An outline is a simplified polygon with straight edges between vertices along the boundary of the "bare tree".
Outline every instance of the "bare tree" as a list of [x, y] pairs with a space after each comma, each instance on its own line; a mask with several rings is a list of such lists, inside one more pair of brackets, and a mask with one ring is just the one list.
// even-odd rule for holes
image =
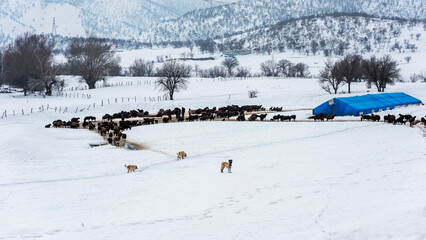
[[410, 77], [410, 81], [413, 83], [418, 81], [419, 80], [425, 82], [426, 82], [426, 73], [421, 72], [418, 74], [412, 74]]
[[312, 53], [314, 54], [312, 55], [316, 55], [316, 54], [318, 51], [319, 43], [314, 40], [312, 40], [310, 44]]
[[232, 73], [233, 69], [237, 67], [238, 65], [239, 67], [239, 63], [237, 59], [235, 58], [226, 58], [222, 61], [222, 65], [226, 68], [228, 72], [228, 76], [232, 76], [233, 75]]
[[307, 64], [301, 63], [299, 63], [294, 66], [294, 70], [296, 75], [296, 77], [308, 77], [310, 73], [309, 74], [308, 68], [309, 68]]
[[107, 76], [121, 76], [123, 75], [122, 72], [123, 69], [122, 68], [119, 64], [114, 64], [108, 69]]
[[279, 70], [284, 76], [288, 77], [289, 73], [289, 69], [292, 64], [290, 61], [283, 59], [284, 60], [280, 60], [277, 65]]
[[[194, 67], [194, 72], [196, 77], [198, 77], [200, 69], [199, 65], [197, 64], [195, 64]], [[190, 45], [190, 47], [193, 47], [193, 45]], [[192, 48], [191, 51], [192, 53]]]
[[248, 92], [249, 98], [257, 98], [257, 94], [260, 93], [256, 90], [249, 90]]
[[411, 83], [413, 83], [417, 82], [418, 78], [419, 79], [417, 75], [418, 74], [414, 74], [410, 75], [409, 79]]
[[403, 59], [406, 60], [407, 64], [408, 63], [411, 61], [412, 57], [411, 56], [407, 56]]
[[17, 38], [14, 42], [9, 45], [5, 53], [4, 59], [6, 68], [5, 74], [9, 82], [13, 86], [23, 88], [25, 96], [28, 91], [41, 91], [45, 90], [45, 95], [52, 95], [52, 89], [54, 85], [58, 83], [56, 76], [57, 67], [54, 63], [53, 56], [54, 43], [47, 38], [46, 36], [26, 33]]
[[423, 72], [419, 72], [421, 73], [416, 76], [420, 79], [420, 80], [425, 82], [426, 84], [426, 71], [425, 73]]
[[320, 77], [319, 82], [321, 87], [327, 92], [331, 94], [333, 94], [331, 93], [337, 94], [338, 89], [344, 84], [344, 79], [342, 71], [341, 73], [341, 69], [338, 65], [338, 63], [334, 63], [330, 60], [326, 60], [328, 61], [325, 63], [325, 67], [320, 73]]
[[112, 44], [107, 42], [106, 40], [93, 37], [87, 38], [76, 38], [71, 44], [67, 58], [75, 74], [81, 75], [84, 80], [88, 85], [90, 90], [91, 89], [95, 88], [95, 85], [98, 80], [105, 80], [105, 77], [115, 68], [119, 65], [120, 59], [115, 56], [115, 52]]
[[152, 61], [145, 61], [142, 59], [136, 59], [132, 65], [130, 67], [130, 71], [131, 69], [132, 76], [152, 76], [154, 64]]
[[170, 100], [174, 100], [174, 93], [187, 88], [188, 80], [185, 78], [189, 77], [191, 71], [191, 67], [182, 63], [173, 60], [164, 63], [158, 70], [157, 73], [159, 77], [156, 82], [156, 86], [162, 90], [168, 92]]
[[214, 66], [214, 67], [209, 69], [208, 72], [208, 77], [215, 78], [220, 77], [224, 77], [222, 78], [226, 77], [226, 69], [224, 67], [218, 66]]
[[367, 81], [367, 84], [371, 85], [375, 85], [378, 91], [379, 92], [383, 92], [387, 85], [388, 84], [393, 84], [400, 79], [400, 73], [399, 75], [400, 70], [396, 61], [393, 61], [389, 55], [386, 55], [379, 59], [374, 56], [370, 57], [370, 59], [364, 60], [362, 66], [363, 64], [363, 74]]
[[250, 76], [250, 69], [247, 67], [243, 67], [241, 66], [237, 68], [237, 70], [236, 77], [245, 78]]
[[261, 70], [264, 76], [270, 76], [274, 77], [278, 76], [279, 70], [278, 66], [274, 60], [268, 60], [262, 63], [261, 64]]
[[56, 78], [56, 74], [59, 69], [57, 65], [53, 63], [53, 54], [46, 49], [40, 52], [36, 57], [35, 63], [35, 68], [39, 74], [37, 77], [31, 77], [28, 82], [28, 86], [31, 91], [41, 91], [45, 90], [45, 95], [51, 96], [53, 91], [53, 87], [59, 84], [59, 82]]
[[348, 86], [348, 93], [352, 92], [351, 91], [351, 84], [357, 80], [361, 79], [362, 75], [362, 57], [359, 55], [348, 55], [340, 62], [339, 66], [343, 69], [340, 70], [343, 72], [343, 77], [345, 78], [345, 82]]

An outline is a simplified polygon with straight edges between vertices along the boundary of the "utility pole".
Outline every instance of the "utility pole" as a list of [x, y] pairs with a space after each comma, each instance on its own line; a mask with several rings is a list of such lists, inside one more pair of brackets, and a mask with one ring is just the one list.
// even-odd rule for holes
[[3, 83], [5, 82], [4, 67], [4, 56], [5, 50], [3, 49], [6, 49], [2, 47], [0, 50], [1, 58], [1, 69], [0, 84], [0, 89], [3, 88]]
[[3, 79], [4, 75], [4, 60], [5, 48], [3, 47], [0, 49], [1, 59], [2, 57], [1, 62], [2, 60], [1, 67], [1, 76]]
[[55, 36], [56, 34], [56, 24], [55, 17], [53, 17], [52, 31], [52, 35]]
[[3, 78], [4, 75], [4, 51], [1, 52], [2, 58], [2, 69], [1, 72]]

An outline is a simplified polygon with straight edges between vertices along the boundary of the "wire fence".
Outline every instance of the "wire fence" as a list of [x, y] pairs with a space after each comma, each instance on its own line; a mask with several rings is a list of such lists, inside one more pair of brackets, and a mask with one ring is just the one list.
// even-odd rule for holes
[[[96, 89], [108, 87], [126, 86], [141, 85], [150, 85], [155, 84], [155, 80], [151, 79], [146, 80], [128, 81], [107, 82], [105, 83], [94, 84]], [[63, 92], [81, 91], [88, 90], [90, 90], [89, 89], [88, 85], [84, 84], [83, 86], [74, 86], [66, 88], [63, 89]]]
[[[199, 77], [191, 78], [191, 82], [203, 82], [203, 80], [210, 80], [214, 82], [223, 82], [239, 80], [256, 79], [268, 78], [269, 79], [310, 79], [315, 78], [314, 76], [298, 77], [290, 77], [280, 76], [274, 77], [258, 76], [254, 76], [238, 77], [217, 77], [213, 78], [207, 77]], [[109, 87], [127, 86], [144, 85], [151, 85], [156, 83], [156, 79], [146, 79], [144, 80], [140, 80], [116, 81], [112, 82], [110, 81], [103, 83], [95, 84], [95, 88], [97, 89]], [[86, 83], [82, 86], [75, 86], [64, 88], [61, 92], [68, 92], [81, 91], [90, 90]]]
[[[22, 108], [17, 110], [2, 110], [0, 119], [6, 118], [9, 116], [19, 116], [17, 115], [27, 116], [35, 112], [53, 111], [61, 113], [66, 113], [72, 111], [76, 113], [86, 111], [98, 107], [102, 107], [105, 105], [128, 102], [142, 102], [149, 103], [169, 100], [168, 93], [160, 96], [136, 97], [121, 97], [102, 99], [99, 101], [85, 106], [77, 107], [74, 111], [67, 106], [58, 106], [50, 104], [46, 104], [35, 108], [25, 109]], [[79, 91], [90, 90], [86, 84], [85, 86], [75, 86], [63, 89], [64, 90], [55, 94], [59, 97], [70, 98], [92, 99], [92, 95], [88, 93], [78, 92]], [[155, 84], [155, 79], [144, 79], [146, 80], [128, 81], [121, 81], [98, 84], [95, 85], [96, 88], [141, 85], [148, 85]], [[260, 78], [264, 77], [252, 76], [246, 77], [233, 77], [201, 78], [195, 78], [195, 82], [203, 82], [203, 80], [209, 80], [213, 82], [222, 82]], [[269, 77], [267, 78], [279, 79], [284, 79], [282, 77]], [[294, 77], [286, 77], [285, 79], [290, 79]], [[304, 78], [310, 78], [309, 76]]]
[[[169, 100], [168, 93], [160, 96], [136, 97], [138, 96], [132, 97], [121, 97], [102, 99], [87, 105], [83, 105], [75, 107], [65, 106], [59, 106], [47, 104], [44, 104], [40, 106], [35, 108], [14, 110], [5, 110], [1, 112], [1, 119], [6, 118], [12, 116], [28, 116], [34, 113], [39, 112], [52, 111], [59, 113], [67, 113], [72, 112], [76, 113], [86, 111], [97, 108], [97, 107], [101, 107], [113, 104], [125, 103], [138, 102], [151, 103], [165, 101]], [[74, 94], [65, 94], [69, 96]], [[90, 94], [88, 98], [90, 100]], [[78, 93], [76, 96], [78, 97]]]

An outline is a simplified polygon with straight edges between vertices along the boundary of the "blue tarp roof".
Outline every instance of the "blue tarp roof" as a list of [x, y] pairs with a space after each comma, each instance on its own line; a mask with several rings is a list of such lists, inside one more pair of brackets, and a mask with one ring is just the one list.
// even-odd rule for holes
[[381, 110], [388, 110], [392, 109], [396, 106], [406, 105], [413, 104], [419, 104], [422, 102], [420, 100], [404, 93], [381, 93], [379, 94], [371, 94], [359, 96], [349, 97], [334, 98], [320, 105], [313, 110], [313, 114], [325, 113], [326, 114], [339, 116], [352, 115], [369, 114], [367, 113], [377, 112]]

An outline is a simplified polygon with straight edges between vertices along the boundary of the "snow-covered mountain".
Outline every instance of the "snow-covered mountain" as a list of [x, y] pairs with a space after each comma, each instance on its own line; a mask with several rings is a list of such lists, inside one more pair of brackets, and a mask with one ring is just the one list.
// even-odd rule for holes
[[217, 7], [193, 11], [186, 14], [180, 18], [162, 22], [153, 27], [149, 30], [142, 33], [140, 39], [147, 42], [180, 41], [215, 38], [223, 38], [238, 32], [242, 32], [275, 24], [280, 21], [312, 15], [336, 13], [363, 13], [380, 17], [393, 18], [416, 19], [426, 19], [426, 0], [386, 0], [380, 1], [358, 0], [242, 0], [242, 1]]
[[[128, 0], [121, 2], [110, 0], [2, 0], [0, 4], [0, 44], [10, 41], [20, 34], [26, 31], [38, 33], [50, 33], [55, 32], [59, 35], [66, 37], [83, 36], [94, 34], [100, 37], [122, 39], [133, 39], [150, 44], [185, 42], [212, 39], [229, 39], [233, 36], [247, 34], [255, 34], [275, 28], [281, 22], [293, 19], [301, 19], [312, 16], [322, 16], [333, 13], [367, 14], [377, 17], [411, 19], [426, 19], [426, 0], [386, 0], [375, 2], [367, 0], [244, 0], [222, 5], [211, 5], [210, 1], [202, 0]], [[273, 41], [264, 38], [263, 42], [269, 42]], [[272, 32], [270, 37], [275, 36]]]
[[[85, 36], [89, 34], [94, 34], [101, 37], [118, 38], [129, 38], [138, 37], [141, 31], [146, 30], [153, 24], [165, 20], [178, 17], [192, 10], [212, 6], [207, 1], [193, 0], [128, 0], [124, 1], [108, 0], [2, 0], [0, 3], [0, 42], [9, 41], [23, 32], [28, 31], [38, 33], [51, 33], [55, 31], [58, 34], [64, 36]], [[53, 19], [55, 19], [55, 30], [53, 27]]]
[[386, 19], [356, 14], [331, 14], [333, 15], [305, 17], [283, 21], [269, 27], [238, 34], [228, 38], [216, 40], [219, 51], [244, 51], [248, 50], [254, 53], [258, 53], [263, 54], [269, 51], [280, 52], [285, 52], [290, 51], [308, 55], [313, 55], [320, 54], [325, 56], [342, 55], [349, 53], [363, 54], [371, 52], [414, 52], [420, 47], [425, 46], [426, 25], [420, 22], [414, 21]]

